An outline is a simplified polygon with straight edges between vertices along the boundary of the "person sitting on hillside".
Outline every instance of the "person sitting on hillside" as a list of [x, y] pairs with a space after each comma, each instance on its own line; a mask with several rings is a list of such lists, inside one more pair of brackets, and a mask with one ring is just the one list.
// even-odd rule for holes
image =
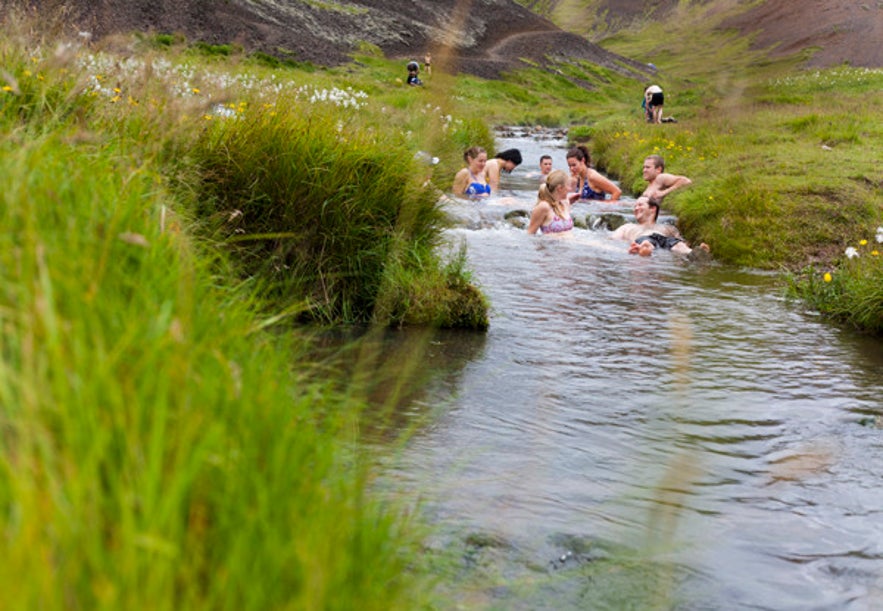
[[423, 84], [418, 75], [419, 71], [419, 66], [416, 61], [412, 61], [407, 64], [408, 73], [407, 84], [414, 86], [419, 86]]
[[649, 256], [657, 248], [687, 255], [695, 258], [708, 256], [710, 249], [704, 242], [696, 249], [692, 249], [689, 245], [680, 235], [675, 226], [658, 222], [659, 208], [660, 203], [657, 199], [642, 195], [635, 201], [634, 212], [636, 222], [624, 224], [611, 234], [611, 239], [630, 240], [629, 253]]
[[647, 87], [644, 94], [647, 108], [652, 118], [651, 123], [655, 123], [657, 124], [662, 122], [662, 114], [664, 102], [664, 94], [662, 89], [657, 85], [654, 84]]
[[464, 151], [464, 160], [467, 166], [460, 170], [455, 176], [453, 184], [453, 193], [457, 196], [477, 199], [487, 197], [491, 194], [491, 187], [487, 182], [485, 176], [485, 168], [488, 161], [486, 150], [482, 147], [474, 146]]
[[567, 198], [569, 178], [566, 172], [562, 170], [553, 170], [539, 188], [537, 201], [532, 211], [527, 231], [530, 234], [535, 234], [539, 231], [543, 234], [557, 234], [567, 232], [573, 228], [574, 223], [570, 210], [570, 203]]
[[646, 93], [646, 87], [642, 95], [642, 101], [641, 105], [642, 111], [642, 115], [647, 123], [653, 123], [653, 115], [652, 108], [649, 104]]
[[502, 172], [511, 173], [516, 167], [522, 163], [522, 156], [519, 149], [514, 148], [505, 150], [495, 155], [495, 157], [487, 162], [485, 169], [486, 180], [494, 191], [499, 191]]
[[610, 194], [610, 201], [617, 201], [621, 195], [621, 189], [614, 183], [597, 171], [590, 167], [590, 155], [588, 149], [582, 145], [569, 149], [566, 155], [567, 163], [574, 180], [573, 187], [573, 192], [567, 196], [572, 203], [578, 200], [605, 200]]

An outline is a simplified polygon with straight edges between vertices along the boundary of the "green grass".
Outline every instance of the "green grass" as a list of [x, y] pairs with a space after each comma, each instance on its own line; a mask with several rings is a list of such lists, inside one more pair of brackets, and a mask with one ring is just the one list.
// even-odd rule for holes
[[[373, 459], [362, 445], [358, 427], [377, 416], [365, 413], [368, 391], [330, 375], [311, 359], [312, 339], [287, 321], [300, 314], [322, 310], [321, 318], [367, 320], [383, 309], [382, 323], [486, 325], [486, 304], [457, 256], [442, 259], [435, 197], [425, 197], [412, 148], [396, 134], [386, 139], [356, 115], [342, 139], [330, 102], [315, 102], [316, 115], [273, 113], [264, 88], [237, 64], [221, 75], [217, 57], [204, 64], [187, 54], [181, 70], [157, 62], [148, 77], [130, 60], [115, 73], [116, 61], [75, 53], [47, 58], [4, 35], [0, 47], [5, 71], [0, 92], [0, 214], [6, 230], [0, 237], [0, 535], [4, 556], [0, 576], [5, 599], [16, 608], [378, 608], [421, 608], [426, 598], [423, 575], [410, 570], [421, 533], [400, 507], [382, 502], [370, 491]], [[301, 295], [285, 293], [265, 265], [251, 265], [266, 253], [247, 244], [286, 248], [253, 232], [284, 234], [303, 229], [279, 224], [291, 210], [318, 214], [333, 203], [333, 215], [310, 218], [337, 231], [326, 236], [326, 251], [310, 251], [315, 271], [335, 281], [320, 304], [310, 281]], [[246, 233], [228, 231], [234, 183], [249, 214], [275, 194], [280, 215], [258, 209]], [[259, 161], [266, 188], [256, 193], [247, 183], [221, 180], [238, 174], [225, 163]], [[342, 161], [340, 176], [320, 180], [318, 164]], [[233, 143], [258, 156], [254, 160], [212, 148]], [[279, 98], [316, 95], [294, 83]], [[312, 165], [289, 167], [283, 161], [306, 152]], [[310, 138], [285, 138], [311, 125]]]
[[0, 459], [0, 517], [4, 554], [0, 578], [6, 598], [22, 608], [207, 608], [411, 606], [414, 589], [406, 587], [407, 540], [395, 512], [367, 498], [367, 470], [351, 435], [361, 404], [311, 376], [308, 367], [290, 367], [307, 345], [292, 334], [277, 337], [256, 331], [263, 323], [254, 316], [257, 295], [221, 275], [225, 268], [194, 243], [182, 226], [162, 225], [162, 211], [175, 203], [148, 166], [133, 164], [125, 147], [71, 147], [51, 135], [21, 147], [4, 146], [0, 160], [4, 181], [0, 317], [4, 329], [0, 385], [3, 449]]
[[[795, 69], [800, 57], [768, 61], [731, 35], [687, 14], [677, 21], [606, 40], [609, 49], [659, 65], [673, 125], [647, 126], [638, 115], [642, 82], [590, 66], [567, 63], [555, 74], [530, 67], [493, 82], [435, 73], [419, 88], [404, 87], [404, 66], [363, 45], [353, 64], [328, 70], [210, 47], [196, 53], [176, 37], [145, 38], [136, 58], [95, 55], [69, 48], [50, 57], [39, 50], [57, 48], [52, 39], [15, 38], [13, 20], [0, 39], [0, 177], [0, 210], [5, 230], [0, 239], [0, 530], [4, 552], [0, 581], [5, 598], [25, 608], [418, 608], [426, 602], [425, 567], [412, 561], [420, 534], [397, 507], [380, 504], [369, 491], [371, 472], [358, 431], [365, 422], [365, 391], [316, 366], [312, 342], [286, 323], [292, 319], [486, 327], [488, 305], [471, 281], [463, 253], [440, 242], [441, 220], [431, 186], [446, 191], [468, 145], [493, 146], [493, 123], [562, 125], [588, 140], [596, 163], [634, 193], [641, 189], [640, 162], [647, 153], [663, 153], [670, 171], [692, 177], [695, 184], [666, 200], [690, 241], [707, 241], [720, 263], [792, 270], [792, 291], [809, 305], [856, 328], [881, 333], [881, 265], [873, 231], [882, 224], [880, 155], [883, 73], [845, 67], [811, 72]], [[427, 167], [413, 156], [421, 150], [442, 160]], [[858, 259], [843, 256], [848, 246], [858, 249]]]

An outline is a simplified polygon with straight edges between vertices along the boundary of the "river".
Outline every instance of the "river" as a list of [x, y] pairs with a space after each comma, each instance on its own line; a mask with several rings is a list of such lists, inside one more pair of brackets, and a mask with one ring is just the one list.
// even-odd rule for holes
[[[883, 609], [883, 352], [880, 342], [837, 328], [784, 298], [775, 275], [715, 264], [695, 264], [667, 251], [633, 257], [604, 230], [575, 229], [567, 239], [531, 235], [499, 220], [501, 204], [484, 203], [482, 229], [452, 229], [451, 241], [465, 243], [473, 275], [493, 305], [487, 334], [437, 333], [419, 359], [434, 378], [403, 409], [402, 427], [418, 423], [403, 446], [385, 466], [384, 480], [399, 498], [412, 499], [434, 527], [427, 552], [454, 561], [439, 568], [441, 592], [461, 608], [539, 609], [656, 608], [703, 609]], [[526, 160], [504, 184], [529, 209], [535, 197], [530, 177], [542, 152], [553, 153], [556, 168], [566, 169], [560, 142], [518, 138], [501, 140], [497, 148], [519, 147]]]

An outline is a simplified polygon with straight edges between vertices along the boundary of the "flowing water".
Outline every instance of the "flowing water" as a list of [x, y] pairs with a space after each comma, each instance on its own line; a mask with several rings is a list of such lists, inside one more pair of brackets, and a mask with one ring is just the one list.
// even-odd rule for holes
[[[626, 254], [626, 245], [611, 242], [605, 230], [575, 229], [568, 238], [533, 236], [499, 219], [510, 202], [475, 204], [486, 221], [479, 229], [453, 229], [452, 238], [466, 243], [470, 267], [494, 307], [486, 334], [440, 333], [429, 344], [420, 366], [436, 371], [435, 379], [404, 410], [419, 426], [386, 469], [386, 478], [398, 493], [417, 500], [435, 528], [429, 552], [455, 560], [440, 568], [442, 590], [463, 608], [883, 609], [883, 351], [879, 342], [838, 329], [784, 300], [775, 276], [713, 264], [695, 264], [667, 251], [645, 258]], [[556, 168], [566, 168], [559, 141], [501, 140], [498, 147], [519, 146], [526, 161], [507, 182], [521, 206], [528, 210], [536, 197], [529, 177], [542, 151], [554, 154]], [[628, 214], [628, 207], [599, 206]]]

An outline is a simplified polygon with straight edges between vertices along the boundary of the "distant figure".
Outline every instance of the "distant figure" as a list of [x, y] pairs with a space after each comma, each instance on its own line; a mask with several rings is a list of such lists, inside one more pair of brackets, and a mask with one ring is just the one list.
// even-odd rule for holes
[[483, 147], [474, 146], [464, 151], [464, 159], [466, 166], [455, 175], [452, 192], [457, 196], [478, 199], [488, 197], [491, 193], [491, 187], [487, 182], [485, 176], [485, 169], [487, 162], [487, 153]]
[[611, 202], [619, 199], [621, 195], [621, 189], [602, 174], [590, 167], [591, 161], [589, 151], [585, 146], [580, 145], [569, 150], [566, 155], [567, 163], [574, 180], [573, 191], [568, 197], [571, 203], [580, 200], [605, 200], [609, 193]]
[[544, 182], [553, 168], [553, 161], [551, 155], [542, 155], [539, 160], [540, 176], [540, 181]]
[[538, 193], [538, 199], [532, 211], [527, 231], [530, 234], [535, 234], [539, 231], [543, 234], [562, 233], [570, 231], [574, 225], [570, 210], [570, 203], [567, 198], [569, 178], [564, 170], [553, 170], [540, 186]]
[[432, 62], [431, 53], [427, 51], [424, 58], [424, 68], [427, 75], [431, 75], [431, 60]]
[[494, 191], [498, 191], [500, 187], [501, 172], [511, 173], [516, 167], [522, 163], [522, 157], [519, 149], [508, 149], [496, 154], [494, 158], [488, 161], [485, 170], [486, 179], [488, 183]]
[[704, 242], [696, 249], [692, 249], [680, 235], [676, 227], [672, 225], [658, 223], [659, 203], [657, 199], [642, 195], [635, 201], [634, 210], [636, 222], [624, 224], [611, 234], [611, 239], [630, 240], [629, 253], [649, 257], [656, 248], [687, 255], [694, 255], [690, 258], [707, 257], [711, 250]]
[[654, 84], [647, 87], [644, 94], [647, 108], [652, 117], [651, 123], [655, 123], [658, 124], [662, 122], [662, 114], [664, 102], [664, 96], [663, 91], [659, 86]]
[[674, 175], [664, 172], [664, 159], [658, 155], [651, 155], [645, 158], [642, 171], [644, 180], [648, 182], [648, 187], [644, 190], [643, 195], [653, 198], [661, 202], [665, 196], [674, 190], [692, 184], [691, 180], [685, 176]]
[[641, 105], [642, 111], [642, 115], [647, 123], [653, 123], [653, 114], [646, 95], [647, 91], [645, 87], [642, 96], [642, 100]]
[[408, 75], [407, 82], [408, 85], [419, 86], [423, 84], [418, 75], [419, 70], [419, 66], [416, 61], [412, 61], [407, 64]]

